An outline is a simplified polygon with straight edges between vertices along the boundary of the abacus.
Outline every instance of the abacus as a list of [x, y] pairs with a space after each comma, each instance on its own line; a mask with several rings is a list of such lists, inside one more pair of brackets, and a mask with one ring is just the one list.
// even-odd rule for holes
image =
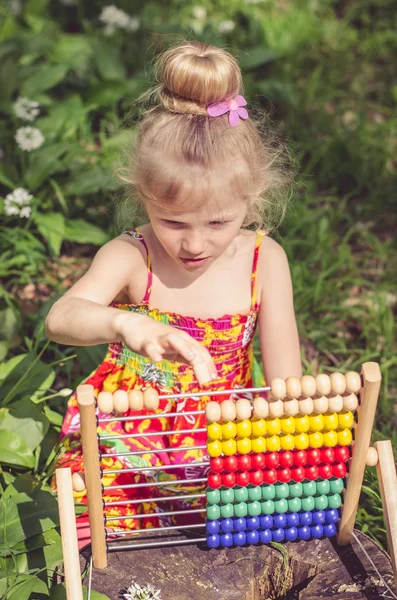
[[[81, 491], [86, 485], [94, 567], [102, 569], [107, 566], [107, 552], [155, 547], [161, 545], [201, 544], [211, 549], [336, 536], [338, 544], [345, 545], [351, 541], [365, 467], [378, 465], [393, 567], [396, 575], [394, 551], [397, 538], [397, 508], [389, 499], [396, 496], [394, 462], [390, 442], [380, 442], [369, 448], [381, 379], [378, 363], [365, 363], [360, 374], [354, 372], [273, 380], [269, 387], [212, 391], [188, 394], [191, 397], [226, 395], [232, 398], [218, 402], [212, 398], [202, 411], [191, 411], [192, 415], [205, 414], [207, 426], [194, 432], [207, 432], [207, 444], [184, 449], [201, 450], [206, 454], [203, 462], [193, 463], [207, 468], [207, 476], [189, 480], [203, 485], [202, 492], [193, 496], [203, 502], [202, 508], [159, 513], [167, 517], [189, 512], [195, 516], [194, 523], [108, 533], [105, 526], [120, 517], [104, 517], [104, 507], [97, 430], [98, 423], [117, 419], [135, 421], [176, 416], [177, 412], [156, 412], [161, 398], [183, 398], [186, 394], [159, 395], [155, 389], [107, 392], [100, 392], [96, 401], [92, 385], [80, 385], [77, 390], [80, 412], [85, 478], [75, 473], [73, 477], [74, 490]], [[61, 516], [73, 500], [71, 474], [66, 493], [61, 487], [66, 469], [58, 469], [57, 476]], [[76, 566], [77, 542], [73, 553], [69, 541], [64, 540], [65, 579]], [[147, 499], [152, 502], [193, 497], [184, 495]], [[134, 473], [167, 468], [150, 466], [131, 469]], [[164, 531], [178, 533], [178, 539], [164, 539]], [[127, 433], [125, 437], [158, 435], [147, 433]], [[69, 597], [79, 598], [77, 584]], [[144, 536], [149, 532], [157, 538], [148, 542]], [[135, 483], [127, 486], [132, 488], [152, 483]], [[134, 519], [146, 518], [149, 514], [135, 514]], [[128, 454], [141, 455], [149, 451], [139, 450]], [[65, 516], [63, 528], [70, 530]], [[172, 464], [173, 469], [187, 465]], [[106, 415], [97, 419], [96, 412]], [[136, 500], [120, 501], [133, 504]], [[185, 529], [191, 536], [183, 536]]]

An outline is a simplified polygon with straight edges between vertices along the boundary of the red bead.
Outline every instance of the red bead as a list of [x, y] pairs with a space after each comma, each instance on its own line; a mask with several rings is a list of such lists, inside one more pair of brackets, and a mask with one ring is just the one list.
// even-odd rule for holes
[[319, 477], [326, 479], [328, 479], [332, 477], [333, 470], [331, 464], [326, 464], [318, 467]]
[[334, 462], [335, 458], [335, 452], [334, 448], [322, 448], [321, 451], [321, 461], [326, 464], [330, 464]]
[[238, 469], [244, 471], [249, 471], [251, 467], [251, 456], [248, 454], [244, 454], [237, 457], [238, 463]]
[[290, 481], [291, 479], [291, 469], [287, 467], [283, 469], [278, 469], [278, 480], [281, 482], [285, 483]]
[[264, 479], [263, 471], [261, 470], [254, 470], [249, 473], [250, 484], [255, 486], [259, 486], [263, 483]]
[[313, 466], [315, 465], [308, 467], [305, 470], [305, 477], [309, 480], [314, 480], [318, 478], [318, 470], [317, 466]]
[[268, 469], [263, 471], [264, 481], [267, 484], [272, 484], [276, 482], [278, 478], [277, 471], [274, 469]]
[[348, 447], [346, 446], [341, 446], [334, 449], [335, 451], [335, 461], [345, 462], [346, 461], [350, 458], [350, 451]]
[[273, 469], [279, 466], [279, 454], [276, 452], [270, 452], [265, 454], [266, 465], [269, 469]]
[[225, 473], [221, 475], [222, 485], [229, 488], [233, 487], [236, 483], [236, 477], [234, 473]]
[[250, 477], [248, 472], [246, 471], [240, 471], [235, 474], [235, 478], [236, 484], [242, 487], [244, 487], [248, 485], [250, 481]]
[[299, 466], [297, 467], [302, 467], [306, 466], [307, 462], [307, 451], [305, 450], [300, 450], [293, 453], [294, 459], [294, 465]]
[[279, 462], [281, 467], [290, 467], [293, 465], [294, 461], [294, 457], [293, 452], [289, 451], [285, 451], [280, 453], [279, 458]]
[[238, 466], [238, 462], [237, 457], [236, 455], [230, 455], [232, 456], [228, 456], [223, 459], [223, 465], [225, 470], [229, 472], [233, 472], [237, 470]]
[[305, 478], [305, 469], [303, 466], [299, 466], [291, 469], [291, 479], [297, 482], [302, 482]]
[[345, 463], [339, 463], [332, 465], [332, 474], [334, 477], [341, 478], [345, 477], [347, 470]]
[[209, 473], [208, 478], [208, 485], [210, 488], [217, 489], [221, 487], [222, 483], [221, 475], [218, 473]]
[[251, 462], [252, 468], [258, 469], [262, 469], [265, 467], [266, 463], [266, 459], [264, 454], [262, 453], [256, 453], [258, 454], [253, 454], [251, 458]]
[[321, 453], [319, 449], [318, 448], [314, 448], [307, 451], [307, 461], [309, 465], [316, 465], [320, 463], [321, 461]]
[[223, 458], [219, 456], [220, 457], [214, 457], [210, 459], [210, 469], [215, 473], [220, 473], [223, 469]]

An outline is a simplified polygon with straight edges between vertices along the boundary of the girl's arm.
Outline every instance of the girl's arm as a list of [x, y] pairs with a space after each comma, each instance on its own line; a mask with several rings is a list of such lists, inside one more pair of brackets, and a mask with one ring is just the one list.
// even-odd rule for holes
[[299, 340], [293, 303], [293, 293], [288, 260], [284, 251], [279, 244], [270, 238], [265, 238], [261, 245], [258, 276], [261, 283], [261, 292], [259, 318], [259, 329], [262, 360], [266, 380], [269, 384], [273, 378], [278, 377], [285, 379], [290, 376], [301, 377], [302, 372]]

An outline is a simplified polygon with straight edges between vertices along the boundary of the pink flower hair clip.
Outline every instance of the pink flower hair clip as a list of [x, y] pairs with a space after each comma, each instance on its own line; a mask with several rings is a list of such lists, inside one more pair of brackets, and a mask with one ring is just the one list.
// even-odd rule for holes
[[207, 111], [211, 117], [217, 117], [229, 112], [229, 122], [230, 126], [234, 127], [238, 126], [240, 118], [246, 120], [244, 119], [248, 119], [248, 114], [247, 110], [243, 107], [248, 103], [242, 95], [238, 95], [234, 98], [229, 100], [210, 104], [207, 108]]

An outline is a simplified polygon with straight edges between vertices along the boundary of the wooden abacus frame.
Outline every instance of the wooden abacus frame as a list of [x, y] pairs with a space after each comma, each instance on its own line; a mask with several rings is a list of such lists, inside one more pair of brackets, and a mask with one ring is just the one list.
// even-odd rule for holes
[[[388, 539], [396, 585], [397, 587], [397, 479], [392, 449], [390, 441], [378, 442], [370, 449], [370, 442], [381, 380], [380, 370], [377, 363], [369, 362], [362, 365], [357, 420], [354, 427], [354, 442], [337, 541], [342, 546], [351, 542], [366, 463], [377, 467]], [[80, 385], [77, 390], [81, 421], [81, 432], [91, 535], [92, 552], [94, 567], [102, 569], [107, 567], [107, 547], [104, 520], [101, 479], [94, 391], [91, 385]], [[314, 398], [317, 390], [318, 409], [321, 413], [321, 397], [331, 391], [325, 377], [320, 374], [316, 379], [305, 375], [300, 382], [297, 378], [288, 378], [285, 383], [281, 380], [274, 380], [271, 387], [256, 388], [270, 391], [270, 399], [256, 398], [253, 402], [253, 412], [258, 417], [278, 417], [284, 414], [309, 414], [314, 411], [314, 400], [309, 397], [309, 392]], [[68, 599], [81, 600], [82, 596], [73, 500], [72, 478], [70, 469], [61, 468], [56, 471], [67, 594]], [[331, 375], [332, 391], [339, 399], [346, 389], [345, 377], [336, 373]], [[210, 419], [211, 411], [207, 412], [208, 422], [219, 420], [217, 403], [213, 402], [214, 413]], [[349, 373], [353, 388], [356, 384], [355, 374]], [[233, 390], [234, 394], [245, 392], [249, 390]], [[247, 407], [237, 400], [243, 412]], [[201, 395], [216, 395], [204, 391]], [[205, 541], [204, 537], [190, 541]], [[145, 544], [141, 548], [156, 544]], [[217, 392], [224, 395], [227, 391]], [[306, 392], [306, 399], [301, 393]]]

